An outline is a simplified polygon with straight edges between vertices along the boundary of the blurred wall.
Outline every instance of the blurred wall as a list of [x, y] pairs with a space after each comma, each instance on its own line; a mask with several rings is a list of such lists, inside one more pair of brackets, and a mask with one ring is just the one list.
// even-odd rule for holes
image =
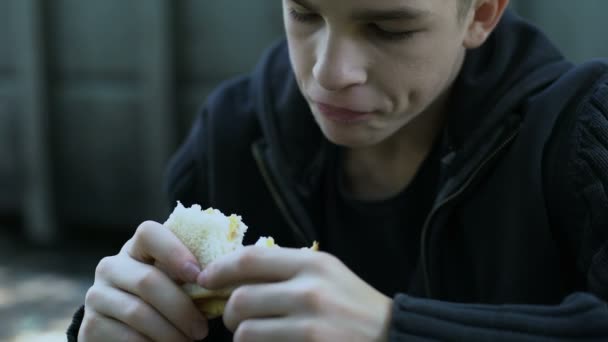
[[[16, 213], [24, 218], [24, 226], [29, 235], [40, 240], [47, 240], [66, 227], [132, 227], [145, 219], [162, 220], [168, 212], [161, 191], [162, 174], [168, 157], [185, 135], [193, 117], [210, 90], [222, 80], [247, 71], [254, 65], [263, 49], [283, 34], [279, 1], [123, 0], [0, 0], [0, 215]], [[513, 0], [514, 8], [546, 30], [568, 56], [578, 61], [597, 56], [608, 56], [608, 45], [606, 41], [608, 0], [588, 0], [576, 2], [564, 0]]]
[[608, 57], [608, 0], [585, 0], [581, 1], [563, 0], [511, 0], [512, 6], [524, 17], [532, 21], [543, 29], [556, 44], [563, 49], [566, 56], [576, 62], [580, 62], [597, 57]]
[[52, 239], [54, 230], [70, 226], [132, 226], [146, 219], [164, 219], [168, 206], [161, 192], [162, 175], [168, 158], [186, 133], [192, 118], [210, 90], [222, 80], [249, 70], [265, 47], [283, 34], [279, 3], [274, 1], [120, 0], [0, 0], [0, 215], [15, 212], [22, 214], [28, 234], [40, 240]]

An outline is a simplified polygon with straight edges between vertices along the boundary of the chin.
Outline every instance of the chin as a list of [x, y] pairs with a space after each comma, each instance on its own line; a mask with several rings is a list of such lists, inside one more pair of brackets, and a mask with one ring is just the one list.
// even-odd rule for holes
[[336, 127], [330, 124], [322, 124], [321, 129], [325, 137], [334, 144], [348, 148], [362, 148], [371, 146], [379, 143], [381, 139], [374, 136], [361, 127]]

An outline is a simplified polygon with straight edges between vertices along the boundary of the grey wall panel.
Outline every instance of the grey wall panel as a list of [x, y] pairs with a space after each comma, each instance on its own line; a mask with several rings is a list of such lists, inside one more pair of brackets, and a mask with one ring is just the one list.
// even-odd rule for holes
[[183, 137], [187, 132], [194, 116], [204, 103], [207, 96], [218, 84], [227, 79], [251, 71], [263, 53], [271, 44], [284, 36], [280, 1], [252, 2], [248, 1], [232, 0], [208, 2], [195, 0], [176, 1], [176, 15], [179, 19], [176, 24], [178, 95], [178, 136]]
[[180, 95], [180, 99], [176, 113], [177, 126], [179, 139], [183, 140], [188, 133], [195, 117], [204, 105], [207, 97], [215, 88], [216, 84], [212, 82], [202, 84], [201, 83], [195, 84], [182, 84], [178, 92]]
[[282, 35], [282, 21], [279, 1], [249, 1], [235, 0], [215, 1], [184, 0], [176, 2], [177, 12], [179, 18], [176, 37], [179, 41], [178, 65], [180, 78], [209, 78], [217, 80], [232, 74], [240, 73], [250, 69], [254, 64], [265, 47]]
[[141, 34], [145, 34], [145, 28], [138, 15], [138, 6], [146, 6], [145, 1], [106, 0], [102, 1], [80, 0], [54, 0], [46, 4], [47, 14], [48, 40], [50, 44], [50, 60], [52, 71], [64, 77], [74, 73], [93, 73], [98, 77], [119, 77], [115, 74], [131, 74], [140, 62], [140, 50]]
[[11, 1], [2, 0], [0, 3], [0, 71], [0, 77], [10, 69], [14, 68], [14, 60], [15, 40], [16, 36], [14, 30]]
[[560, 47], [566, 56], [576, 62], [580, 62], [597, 57], [608, 57], [608, 0], [587, 0], [574, 2], [570, 0], [512, 0], [513, 7], [524, 17], [532, 21], [545, 31], [550, 38]]
[[18, 118], [16, 110], [15, 87], [15, 65], [14, 61], [15, 39], [11, 1], [0, 1], [0, 211], [16, 210], [19, 202], [21, 177], [19, 170], [20, 163], [19, 159], [20, 153], [18, 122]]
[[13, 92], [0, 84], [0, 211], [16, 210], [20, 202], [22, 181], [21, 173], [21, 168], [22, 162], [20, 156], [22, 155], [21, 150], [19, 130], [19, 118], [16, 109], [16, 100]]
[[109, 84], [105, 86], [98, 84], [93, 85], [73, 84], [55, 92], [54, 112], [55, 116], [52, 129], [53, 152], [57, 205], [60, 216], [68, 223], [94, 222], [102, 225], [107, 224], [130, 223], [136, 221], [137, 214], [145, 211], [147, 204], [145, 200], [150, 191], [145, 188], [141, 180], [146, 171], [146, 166], [141, 159], [146, 147], [139, 137], [143, 136], [140, 130], [141, 121], [146, 119], [138, 105], [132, 87]]
[[[210, 92], [220, 81], [251, 70], [266, 47], [283, 35], [280, 2], [272, 1], [253, 2], [239, 0], [213, 1], [191, 0], [0, 0], [0, 187], [8, 200], [0, 203], [0, 211], [16, 207], [24, 217], [33, 217], [28, 222], [43, 222], [37, 218], [57, 216], [62, 226], [116, 225], [131, 227], [145, 219], [163, 219], [165, 214], [158, 205], [163, 198], [161, 190], [165, 159], [184, 138], [194, 116]], [[52, 212], [45, 216], [26, 210], [29, 197], [35, 203], [36, 193]], [[38, 172], [20, 183], [23, 169]], [[44, 180], [44, 191], [37, 191], [40, 179]]]

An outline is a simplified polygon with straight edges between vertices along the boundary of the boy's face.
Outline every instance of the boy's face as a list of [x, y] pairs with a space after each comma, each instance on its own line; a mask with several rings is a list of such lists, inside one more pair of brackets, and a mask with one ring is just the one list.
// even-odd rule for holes
[[283, 0], [284, 17], [292, 64], [300, 89], [310, 105], [313, 115], [327, 138], [337, 144], [352, 147], [363, 147], [375, 145], [385, 140], [436, 102], [447, 90], [459, 72], [465, 52], [463, 44], [467, 24], [458, 19], [458, 0]]

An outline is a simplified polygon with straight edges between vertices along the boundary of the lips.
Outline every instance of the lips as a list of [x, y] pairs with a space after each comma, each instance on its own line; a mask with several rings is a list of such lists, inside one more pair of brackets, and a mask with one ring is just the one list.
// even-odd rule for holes
[[315, 105], [321, 114], [322, 114], [330, 120], [341, 123], [355, 123], [367, 120], [374, 113], [368, 112], [357, 111], [342, 107], [332, 105], [320, 102], [314, 102]]

